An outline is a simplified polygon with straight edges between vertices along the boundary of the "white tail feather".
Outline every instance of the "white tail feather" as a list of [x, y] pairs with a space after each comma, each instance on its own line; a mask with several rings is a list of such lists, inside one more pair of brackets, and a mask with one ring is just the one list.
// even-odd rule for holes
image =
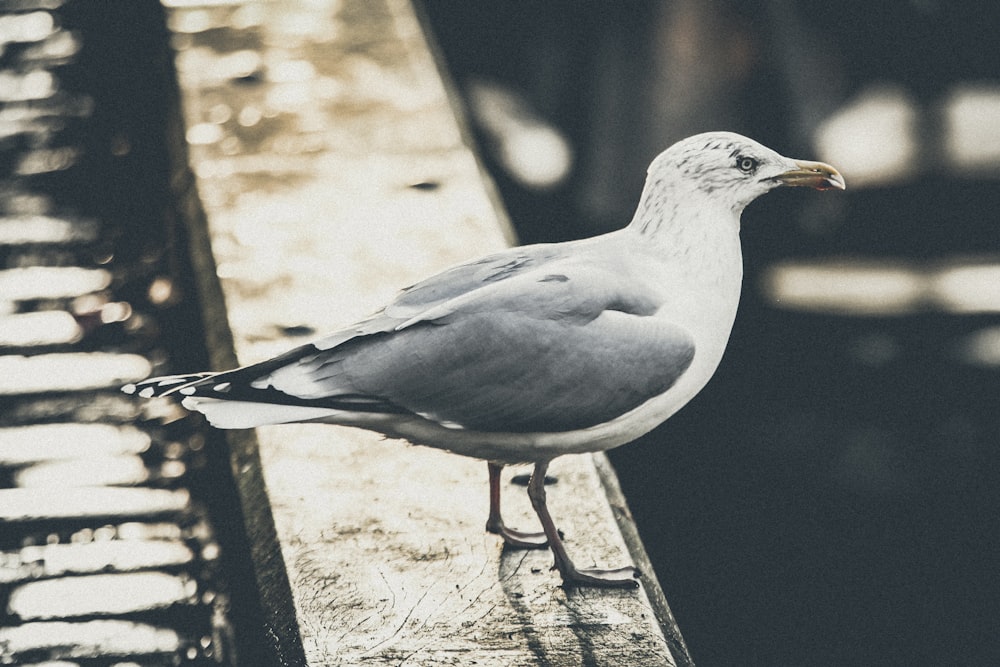
[[224, 429], [241, 429], [267, 425], [311, 421], [338, 414], [337, 410], [326, 408], [273, 404], [254, 402], [224, 400], [192, 396], [183, 399], [182, 403], [185, 408], [202, 413], [214, 427]]

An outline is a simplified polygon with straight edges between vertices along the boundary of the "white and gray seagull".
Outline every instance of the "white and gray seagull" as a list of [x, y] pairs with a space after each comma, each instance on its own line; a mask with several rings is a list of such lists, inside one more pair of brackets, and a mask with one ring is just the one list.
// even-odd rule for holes
[[[234, 370], [154, 378], [123, 389], [143, 397], [177, 394], [186, 408], [204, 413], [214, 426], [228, 429], [297, 422], [321, 422], [359, 427], [489, 462], [490, 508], [486, 528], [512, 547], [550, 547], [564, 585], [634, 586], [639, 572], [631, 567], [609, 570], [576, 568], [546, 507], [544, 480], [550, 461], [561, 455], [608, 450], [632, 441], [668, 419], [704, 387], [720, 363], [737, 311], [742, 279], [740, 220], [743, 209], [759, 196], [781, 185], [844, 189], [844, 178], [828, 164], [789, 159], [741, 135], [714, 131], [684, 139], [654, 158], [632, 223], [617, 231], [583, 240], [511, 248], [446, 270], [406, 289], [370, 318], [269, 360]], [[526, 533], [506, 527], [500, 513], [500, 471], [505, 464], [534, 463], [527, 491], [544, 532]]]

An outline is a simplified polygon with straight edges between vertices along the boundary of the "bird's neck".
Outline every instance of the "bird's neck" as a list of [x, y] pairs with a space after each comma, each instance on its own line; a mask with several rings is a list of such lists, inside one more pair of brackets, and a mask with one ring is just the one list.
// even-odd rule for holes
[[738, 237], [742, 207], [736, 210], [712, 197], [700, 192], [678, 192], [665, 186], [662, 182], [647, 182], [635, 214], [627, 229], [642, 236], [646, 243], [676, 249], [706, 243], [712, 244], [713, 239]]

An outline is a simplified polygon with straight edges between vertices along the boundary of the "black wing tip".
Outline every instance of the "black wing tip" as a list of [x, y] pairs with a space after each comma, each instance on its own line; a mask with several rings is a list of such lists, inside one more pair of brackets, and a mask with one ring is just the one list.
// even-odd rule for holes
[[190, 386], [204, 380], [212, 374], [198, 373], [200, 374], [179, 375], [155, 377], [136, 383], [129, 383], [122, 386], [121, 391], [128, 395], [133, 395], [147, 399], [172, 394], [178, 392], [189, 396], [189, 392], [183, 391]]
[[386, 400], [373, 396], [348, 394], [318, 398], [304, 398], [284, 393], [270, 386], [261, 388], [232, 379], [228, 373], [207, 373], [155, 377], [136, 383], [130, 383], [120, 387], [123, 393], [146, 399], [161, 397], [185, 398], [192, 397], [253, 403], [321, 408], [359, 413], [405, 414], [409, 411]]

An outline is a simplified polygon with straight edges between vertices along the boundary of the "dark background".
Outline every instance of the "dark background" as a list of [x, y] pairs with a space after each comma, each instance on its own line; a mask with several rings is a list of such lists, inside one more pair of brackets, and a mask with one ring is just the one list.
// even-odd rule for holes
[[1000, 22], [996, 3], [723, 1], [489, 3], [425, 0], [425, 8], [451, 73], [466, 95], [485, 81], [508, 92], [563, 135], [574, 150], [573, 168], [559, 184], [544, 188], [525, 186], [505, 168], [494, 131], [472, 110], [475, 131], [523, 243], [587, 236], [622, 226], [631, 218], [649, 160], [671, 143], [695, 132], [725, 129], [747, 134], [791, 157], [817, 159], [814, 132], [820, 123], [873, 85], [902, 89], [916, 113], [916, 153], [908, 174], [869, 186], [849, 187], [846, 193], [777, 192], [751, 205], [742, 218], [746, 276], [743, 299], [729, 348], [716, 377], [695, 400], [656, 432], [610, 453], [668, 599], [698, 665], [1000, 665], [997, 502], [1000, 498], [996, 364], [965, 354], [975, 336], [1000, 325], [1000, 305], [972, 315], [929, 304], [906, 312], [861, 315], [778, 307], [761, 286], [768, 269], [780, 261], [819, 262], [835, 256], [924, 267], [971, 258], [993, 265], [1000, 250], [998, 164], [957, 174], [943, 158], [943, 104], [957, 87], [971, 83], [1000, 90]]

